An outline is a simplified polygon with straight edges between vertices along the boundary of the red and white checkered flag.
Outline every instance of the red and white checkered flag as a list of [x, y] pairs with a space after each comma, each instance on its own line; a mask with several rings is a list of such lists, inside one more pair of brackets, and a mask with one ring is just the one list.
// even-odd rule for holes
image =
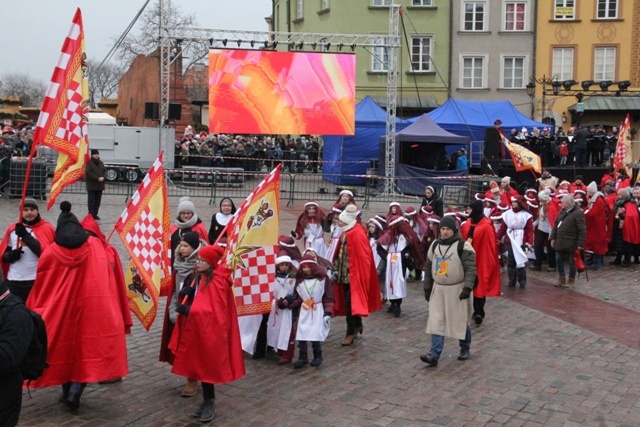
[[116, 223], [115, 227], [131, 257], [133, 265], [128, 272], [133, 279], [128, 292], [130, 308], [140, 320], [144, 327], [148, 330], [156, 317], [158, 298], [162, 289], [170, 287], [171, 275], [170, 232], [169, 234], [170, 218], [166, 185], [162, 163], [162, 152], [144, 178]]
[[629, 133], [630, 127], [630, 114], [627, 114], [626, 118], [621, 124], [619, 129], [618, 138], [614, 159], [614, 163], [615, 169], [625, 169], [630, 177], [631, 175], [631, 170], [630, 165], [632, 162]]

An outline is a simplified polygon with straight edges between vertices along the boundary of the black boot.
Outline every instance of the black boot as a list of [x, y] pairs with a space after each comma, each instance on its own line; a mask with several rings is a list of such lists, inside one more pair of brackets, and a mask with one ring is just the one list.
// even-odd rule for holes
[[314, 348], [313, 353], [314, 357], [312, 361], [310, 362], [310, 366], [315, 367], [317, 367], [321, 365], [323, 360], [322, 354], [322, 350], [315, 350]]
[[303, 352], [302, 348], [299, 353], [299, 358], [291, 365], [296, 369], [298, 369], [303, 367], [309, 364], [308, 356], [307, 351], [305, 348]]
[[390, 299], [390, 305], [387, 311], [389, 313], [393, 314], [395, 311], [396, 304], [395, 301], [391, 301]]
[[508, 287], [515, 287], [517, 278], [517, 272], [515, 268], [508, 267], [507, 269], [508, 275]]
[[523, 266], [523, 268], [518, 268], [517, 271], [517, 279], [520, 286], [520, 288], [524, 288], [526, 285], [526, 270]]
[[395, 309], [393, 313], [394, 317], [399, 317], [401, 313], [401, 307], [402, 299], [398, 299], [396, 303]]

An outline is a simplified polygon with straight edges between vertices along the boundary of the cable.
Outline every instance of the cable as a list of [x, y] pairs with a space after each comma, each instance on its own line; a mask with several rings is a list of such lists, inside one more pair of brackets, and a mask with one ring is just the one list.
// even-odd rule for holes
[[418, 98], [419, 109], [422, 110], [422, 106], [421, 102], [420, 93], [418, 88], [416, 74], [414, 69], [414, 65], [412, 59], [412, 53], [410, 48], [406, 30], [404, 23], [403, 14], [400, 14], [400, 19], [402, 24], [402, 28], [406, 45], [407, 45], [407, 51], [408, 51], [412, 75], [414, 82], [415, 87]]

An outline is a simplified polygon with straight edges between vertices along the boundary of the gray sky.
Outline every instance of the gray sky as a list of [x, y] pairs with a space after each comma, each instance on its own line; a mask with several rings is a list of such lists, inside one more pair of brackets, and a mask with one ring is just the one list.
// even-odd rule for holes
[[[25, 73], [48, 84], [59, 56], [61, 47], [70, 27], [73, 16], [78, 6], [82, 11], [85, 34], [85, 43], [88, 57], [102, 60], [113, 45], [113, 39], [122, 33], [145, 2], [144, 0], [3, 0], [0, 10], [1, 23], [0, 50], [0, 75], [10, 72]], [[267, 31], [267, 26], [264, 17], [271, 15], [271, 0], [172, 0], [172, 5], [177, 5], [183, 14], [195, 14], [199, 26], [207, 28]], [[146, 8], [150, 8], [157, 0], [152, 0]]]

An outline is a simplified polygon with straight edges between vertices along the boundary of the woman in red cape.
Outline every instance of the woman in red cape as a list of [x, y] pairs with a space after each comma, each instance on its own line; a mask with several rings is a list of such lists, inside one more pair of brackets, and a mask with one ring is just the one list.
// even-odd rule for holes
[[86, 383], [103, 381], [128, 375], [125, 330], [119, 297], [108, 257], [103, 244], [98, 238], [90, 237], [71, 212], [71, 203], [62, 201], [54, 243], [48, 246], [39, 259], [36, 280], [26, 305], [41, 315], [46, 323], [48, 335], [48, 367], [40, 379], [31, 382], [32, 387], [63, 385], [63, 397], [59, 400], [75, 410], [79, 407], [79, 400]]
[[[216, 246], [206, 246], [199, 251], [199, 257], [196, 269], [197, 274], [194, 279], [191, 286], [184, 285], [176, 311], [180, 314], [169, 345], [175, 355], [173, 366], [171, 372], [185, 377], [197, 379], [202, 382], [203, 402], [193, 414], [203, 422], [207, 422], [214, 418], [215, 408], [214, 384], [221, 384], [236, 380], [245, 375], [244, 359], [242, 352], [238, 322], [232, 286], [231, 270], [220, 264], [224, 249]], [[184, 296], [188, 297], [185, 302]]]
[[473, 302], [474, 310], [472, 317], [477, 325], [481, 324], [485, 316], [484, 307], [487, 296], [494, 297], [500, 296], [501, 292], [500, 281], [500, 262], [498, 254], [497, 241], [495, 229], [491, 220], [484, 216], [482, 202], [478, 200], [473, 202], [469, 205], [471, 209], [469, 216], [470, 219], [463, 224], [461, 228], [461, 235], [463, 240], [469, 240], [473, 247], [476, 253], [476, 266], [477, 270], [476, 274], [477, 286], [473, 289], [474, 298]]
[[606, 213], [606, 202], [603, 194], [597, 191], [597, 186], [595, 182], [591, 182], [587, 188], [589, 198], [587, 208], [585, 211], [586, 231], [586, 237], [584, 249], [592, 253], [592, 268], [596, 270], [603, 266], [603, 256], [608, 252], [608, 219]]

